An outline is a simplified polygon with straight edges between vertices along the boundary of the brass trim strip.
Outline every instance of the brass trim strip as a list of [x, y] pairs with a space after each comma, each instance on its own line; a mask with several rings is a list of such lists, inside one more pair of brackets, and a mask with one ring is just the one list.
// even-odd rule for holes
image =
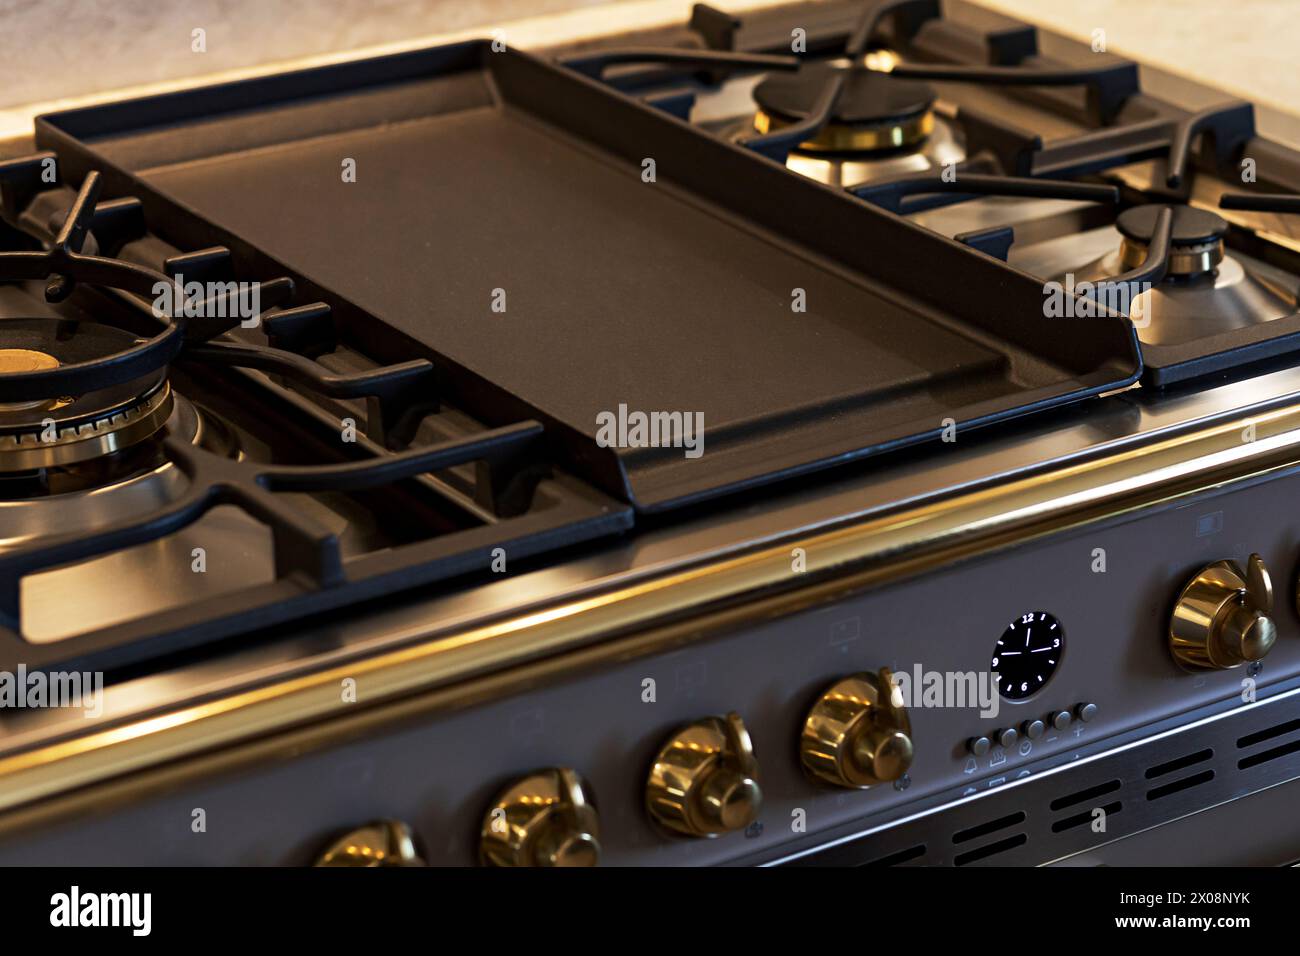
[[[678, 644], [758, 619], [791, 612], [966, 557], [1144, 507], [1300, 465], [1300, 404], [1167, 438], [1160, 441], [710, 563], [339, 666], [0, 758], [0, 810], [8, 810], [68, 791], [227, 748], [268, 744], [268, 735], [310, 728], [315, 739], [342, 734], [365, 715], [421, 694], [445, 698], [448, 686], [569, 652], [585, 657], [628, 652], [621, 641], [591, 648], [599, 639], [636, 634], [635, 643]], [[343, 679], [355, 679], [358, 704], [342, 702]], [[805, 549], [806, 572], [792, 572], [791, 548]]]

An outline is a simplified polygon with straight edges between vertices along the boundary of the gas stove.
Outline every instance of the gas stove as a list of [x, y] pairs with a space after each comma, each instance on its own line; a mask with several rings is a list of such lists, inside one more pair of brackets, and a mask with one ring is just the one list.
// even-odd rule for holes
[[[1300, 831], [1287, 811], [1300, 775], [1300, 537], [1286, 517], [1300, 477], [1300, 152], [1259, 132], [1254, 107], [1168, 77], [1147, 93], [1134, 63], [964, 4], [888, 0], [794, 4], [741, 15], [699, 4], [686, 24], [547, 50], [520, 51], [498, 37], [39, 116], [33, 144], [0, 163], [0, 863], [512, 865], [1282, 863], [1300, 859]], [[1270, 840], [1227, 840], [1224, 818], [1251, 812]], [[221, 840], [202, 840], [208, 818], [225, 820]]]

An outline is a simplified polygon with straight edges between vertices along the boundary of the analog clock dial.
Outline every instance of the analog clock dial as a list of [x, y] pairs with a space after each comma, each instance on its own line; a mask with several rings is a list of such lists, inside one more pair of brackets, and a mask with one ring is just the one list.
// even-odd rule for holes
[[995, 647], [990, 668], [998, 677], [999, 690], [1004, 699], [1021, 700], [1029, 697], [1045, 686], [1059, 664], [1065, 648], [1064, 631], [1059, 621], [1050, 613], [1035, 611], [1022, 614], [1008, 625]]

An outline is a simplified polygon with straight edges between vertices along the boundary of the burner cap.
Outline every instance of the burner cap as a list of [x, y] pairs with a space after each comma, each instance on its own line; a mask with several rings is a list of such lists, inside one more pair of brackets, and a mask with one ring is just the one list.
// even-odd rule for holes
[[1125, 210], [1116, 218], [1116, 227], [1125, 238], [1144, 244], [1150, 244], [1158, 214], [1165, 208], [1173, 208], [1172, 245], [1180, 247], [1210, 245], [1222, 240], [1229, 230], [1228, 223], [1221, 217], [1210, 211], [1183, 205], [1144, 204]]
[[[853, 68], [828, 123], [830, 137], [823, 133], [806, 144], [809, 148], [870, 150], [912, 145], [926, 138], [933, 126], [932, 106], [936, 95], [928, 84], [861, 68]], [[850, 69], [824, 62], [809, 63], [792, 73], [774, 73], [762, 80], [753, 92], [760, 110], [758, 128], [776, 128], [804, 120], [812, 114], [815, 104], [835, 70]]]
[[[165, 421], [173, 402], [162, 370], [128, 381], [120, 382], [80, 395], [0, 403], [0, 472], [20, 471], [86, 460], [121, 448], [154, 432]], [[0, 374], [47, 372], [69, 364], [107, 359], [137, 344], [141, 340], [126, 330], [93, 322], [70, 321], [56, 317], [0, 318]]]
[[60, 363], [55, 357], [43, 351], [24, 348], [0, 347], [0, 373], [25, 372], [51, 369], [57, 367]]

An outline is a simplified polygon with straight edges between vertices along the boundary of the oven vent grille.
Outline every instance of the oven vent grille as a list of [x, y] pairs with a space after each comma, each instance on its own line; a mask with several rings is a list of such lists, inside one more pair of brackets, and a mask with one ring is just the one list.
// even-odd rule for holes
[[[1300, 752], [1300, 737], [1290, 741], [1278, 744], [1266, 750], [1245, 756], [1238, 760], [1237, 769], [1244, 771]], [[1237, 738], [1237, 748], [1244, 750], [1265, 742], [1283, 737], [1300, 729], [1300, 719], [1291, 719]]]
[[[1214, 759], [1214, 752], [1213, 748], [1206, 748], [1168, 761], [1164, 761], [1146, 769], [1143, 776], [1148, 780], [1153, 780], [1179, 772]], [[1155, 801], [1169, 797], [1209, 782], [1215, 778], [1215, 770], [1207, 768], [1201, 771], [1152, 788], [1145, 793], [1147, 801]]]
[[952, 843], [958, 844], [972, 840], [1024, 822], [1026, 815], [1022, 810], [957, 832], [952, 837]]
[[[1238, 738], [1235, 745], [1241, 750], [1248, 749], [1267, 740], [1275, 740], [1300, 729], [1300, 718], [1293, 721], [1284, 721]], [[1300, 751], [1300, 738], [1244, 757], [1236, 763], [1236, 770], [1247, 770], [1265, 763], [1287, 757]]]
[[[957, 845], [990, 835], [1025, 822], [1026, 814], [1021, 810], [956, 832], [952, 837], [952, 842]], [[962, 866], [982, 860], [1025, 844], [1028, 838], [1025, 833], [1017, 833], [997, 841], [977, 847], [956, 855], [953, 861], [955, 866]]]
[[1300, 719], [1292, 719], [1241, 737], [1237, 741], [1237, 748], [1245, 749], [1268, 740], [1287, 734], [1300, 729]]
[[927, 844], [917, 844], [906, 849], [860, 864], [865, 867], [885, 867], [898, 866], [922, 857], [927, 853]]
[[1065, 818], [1052, 822], [1051, 829], [1053, 833], [1062, 833], [1080, 826], [1090, 824], [1094, 819], [1094, 809], [1101, 809], [1107, 818], [1122, 811], [1124, 804], [1120, 801], [1114, 801], [1099, 808], [1092, 808]]
[[1150, 780], [1173, 773], [1212, 759], [1215, 751], [1207, 748], [1148, 768], [1145, 772], [1145, 778]]
[[1112, 793], [1121, 787], [1121, 780], [1113, 779], [1104, 783], [1089, 787], [1055, 799], [1048, 805], [1053, 812], [1074, 806], [1107, 794]]
[[1215, 779], [1215, 772], [1209, 769], [1149, 790], [1146, 795], [1147, 801], [1156, 801], [1185, 791], [1209, 782]]
[[953, 861], [955, 866], [959, 867], [971, 864], [1024, 845], [1028, 839], [1027, 835], [1023, 833], [1018, 833], [999, 841], [976, 848], [956, 856]]
[[1245, 757], [1238, 761], [1238, 770], [1245, 770], [1273, 760], [1288, 756], [1300, 751], [1300, 738], [1289, 743], [1278, 746], [1262, 752]]

